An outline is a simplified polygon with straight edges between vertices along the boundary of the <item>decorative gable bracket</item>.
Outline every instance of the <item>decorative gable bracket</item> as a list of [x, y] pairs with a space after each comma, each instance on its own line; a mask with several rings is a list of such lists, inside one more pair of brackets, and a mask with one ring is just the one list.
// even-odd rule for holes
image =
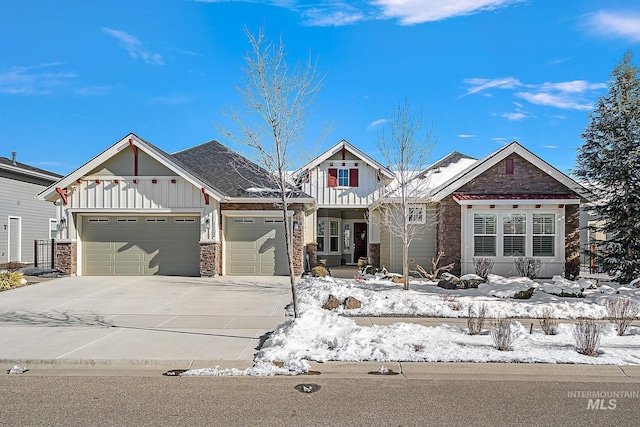
[[63, 205], [67, 205], [68, 203], [68, 196], [67, 189], [65, 188], [56, 187], [55, 191], [59, 194], [63, 202]]

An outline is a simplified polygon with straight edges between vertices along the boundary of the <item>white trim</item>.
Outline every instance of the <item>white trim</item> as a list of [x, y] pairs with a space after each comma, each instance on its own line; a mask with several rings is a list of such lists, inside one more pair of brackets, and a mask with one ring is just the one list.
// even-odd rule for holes
[[7, 165], [3, 163], [0, 163], [0, 169], [4, 169], [13, 172], [23, 175], [43, 179], [54, 182], [61, 178], [60, 177], [49, 174], [31, 170], [19, 167], [20, 166]]
[[387, 168], [354, 146], [344, 139], [343, 139], [307, 164], [303, 165], [300, 169], [301, 173], [306, 170], [314, 168], [318, 166], [326, 160], [327, 160], [332, 156], [340, 152], [343, 147], [352, 154], [361, 159], [365, 163], [377, 170], [379, 170], [390, 179], [395, 179], [395, 174]]
[[580, 205], [580, 199], [493, 199], [471, 200], [461, 200], [453, 196], [451, 197], [460, 205], [464, 206], [471, 205], [485, 206], [488, 205], [557, 205], [561, 204], [566, 205]]
[[[40, 200], [54, 200], [59, 197], [55, 190], [57, 187], [66, 188], [70, 186], [79, 179], [86, 179], [85, 174], [94, 169], [123, 150], [129, 147], [129, 139], [133, 139], [136, 147], [143, 150], [145, 153], [164, 166], [173, 171], [179, 176], [183, 177], [187, 181], [198, 188], [205, 188], [207, 193], [218, 201], [225, 200], [225, 196], [213, 189], [167, 158], [146, 142], [131, 132], [129, 135], [117, 142], [71, 173], [45, 189], [36, 196]], [[137, 177], [134, 179], [142, 179], [142, 177]], [[98, 179], [105, 179], [104, 176]]]
[[459, 173], [451, 179], [433, 190], [433, 201], [439, 201], [473, 179], [486, 171], [507, 157], [512, 154], [518, 154], [539, 169], [558, 181], [572, 191], [578, 194], [581, 198], [589, 199], [590, 195], [587, 189], [522, 146], [515, 141], [490, 154]]
[[[282, 217], [282, 210], [270, 210], [266, 211], [262, 210], [221, 210], [222, 217]], [[287, 213], [287, 217], [291, 217], [294, 215], [294, 211], [288, 209]]]
[[[7, 262], [9, 263], [14, 261], [20, 263], [22, 260], [22, 217], [10, 215], [8, 217], [7, 242], [8, 246], [7, 255]], [[17, 260], [12, 260], [11, 257], [12, 256], [11, 249], [12, 245], [11, 236], [11, 219], [18, 219], [17, 231], [17, 235], [18, 239], [17, 247], [18, 253]]]

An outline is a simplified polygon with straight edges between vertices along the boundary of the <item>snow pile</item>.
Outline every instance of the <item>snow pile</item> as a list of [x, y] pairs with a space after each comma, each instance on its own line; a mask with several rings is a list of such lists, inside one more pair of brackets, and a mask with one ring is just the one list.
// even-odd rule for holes
[[346, 281], [330, 277], [320, 278], [307, 278], [299, 283], [298, 288], [300, 308], [301, 312], [322, 307], [327, 301], [329, 294], [334, 295], [340, 302], [351, 296], [357, 298], [362, 304], [361, 308], [349, 310], [340, 307], [335, 311], [339, 314], [354, 316], [404, 316], [449, 317], [454, 318], [467, 317], [469, 308], [475, 308], [479, 302], [487, 304], [487, 317], [538, 318], [543, 306], [553, 307], [559, 319], [573, 319], [585, 317], [600, 319], [608, 316], [602, 302], [604, 293], [619, 296], [625, 296], [640, 300], [640, 289], [636, 288], [600, 286], [596, 289], [584, 289], [585, 298], [564, 298], [537, 290], [530, 299], [511, 299], [516, 293], [534, 287], [539, 287], [538, 283], [526, 278], [509, 278], [493, 275], [488, 283], [476, 289], [448, 290], [437, 287], [435, 282], [415, 280], [410, 283], [410, 289], [406, 292], [401, 284], [396, 284], [381, 278], [371, 278], [363, 282]]
[[268, 361], [258, 361], [253, 367], [242, 369], [234, 368], [220, 369], [218, 365], [212, 368], [190, 369], [180, 374], [180, 376], [250, 376], [261, 377], [279, 375], [296, 375], [308, 371], [309, 365], [305, 360], [295, 359], [289, 359], [281, 363], [282, 367]]
[[487, 329], [480, 335], [469, 336], [465, 329], [444, 324], [436, 327], [430, 327], [400, 322], [386, 326], [358, 326], [355, 321], [321, 309], [307, 310], [297, 320], [284, 323], [277, 328], [255, 357], [259, 361], [277, 360], [290, 362], [309, 360], [320, 362], [333, 361], [366, 361], [489, 362], [560, 363], [640, 365], [640, 353], [636, 350], [640, 343], [640, 327], [629, 328], [628, 336], [618, 337], [614, 325], [604, 326], [599, 357], [591, 357], [580, 354], [574, 349], [573, 326], [569, 324], [558, 324], [557, 335], [546, 335], [537, 328], [529, 335], [529, 328], [514, 320], [510, 328], [515, 339], [511, 351], [500, 351], [495, 348]]
[[526, 277], [517, 277], [507, 278], [500, 276], [490, 274], [487, 279], [487, 283], [480, 284], [478, 287], [479, 292], [483, 294], [500, 298], [513, 298], [518, 293], [527, 291], [532, 288], [537, 288], [539, 285], [532, 280]]
[[565, 295], [569, 294], [576, 295], [581, 295], [586, 290], [594, 286], [595, 286], [595, 281], [581, 278], [577, 281], [571, 281], [559, 276], [555, 276], [551, 279], [553, 283], [543, 283], [541, 287], [542, 291], [548, 294], [559, 295]]

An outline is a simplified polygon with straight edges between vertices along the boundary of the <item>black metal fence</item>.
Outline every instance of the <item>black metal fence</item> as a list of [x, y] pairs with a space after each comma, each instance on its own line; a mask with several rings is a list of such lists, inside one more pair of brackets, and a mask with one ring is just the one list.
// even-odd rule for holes
[[55, 258], [56, 246], [55, 239], [48, 240], [34, 240], [34, 267], [48, 268], [55, 269], [56, 267], [55, 262]]
[[597, 256], [598, 252], [595, 245], [591, 244], [586, 244], [588, 245], [583, 246], [581, 253], [581, 268], [586, 269], [590, 273], [602, 273], [602, 267], [598, 263]]

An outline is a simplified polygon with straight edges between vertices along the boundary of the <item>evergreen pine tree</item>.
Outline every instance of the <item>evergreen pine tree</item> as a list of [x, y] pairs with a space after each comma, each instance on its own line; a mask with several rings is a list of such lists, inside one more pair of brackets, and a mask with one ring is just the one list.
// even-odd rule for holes
[[607, 93], [600, 98], [595, 109], [589, 116], [590, 120], [582, 135], [584, 143], [578, 150], [576, 176], [584, 181], [593, 192], [595, 205], [592, 212], [601, 219], [593, 231], [605, 233], [608, 238], [604, 241], [593, 241], [597, 248], [597, 260], [604, 270], [610, 272], [622, 283], [626, 283], [640, 276], [640, 82], [639, 75], [640, 69], [631, 63], [632, 53], [628, 51], [621, 62], [614, 68]]

